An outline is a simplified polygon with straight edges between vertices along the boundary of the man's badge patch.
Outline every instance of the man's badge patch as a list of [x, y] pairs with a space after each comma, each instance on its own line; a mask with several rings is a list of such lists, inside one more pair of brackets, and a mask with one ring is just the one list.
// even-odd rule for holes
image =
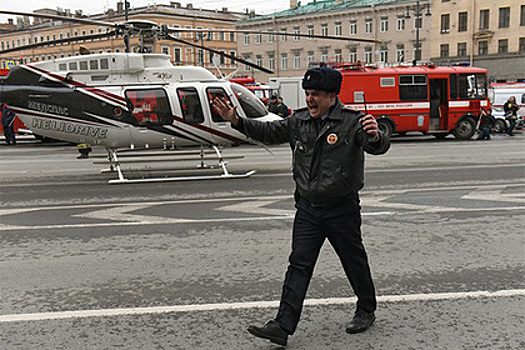
[[330, 145], [334, 145], [338, 140], [338, 136], [336, 135], [338, 134], [332, 133], [327, 136], [327, 143]]

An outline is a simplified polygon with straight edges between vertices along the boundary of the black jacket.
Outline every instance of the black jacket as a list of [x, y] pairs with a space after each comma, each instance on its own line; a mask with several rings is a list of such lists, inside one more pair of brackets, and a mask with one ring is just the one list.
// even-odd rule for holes
[[338, 100], [336, 105], [332, 108], [318, 135], [314, 121], [306, 108], [295, 111], [290, 118], [284, 120], [269, 122], [263, 122], [242, 118], [235, 128], [251, 138], [268, 143], [289, 143], [293, 152], [293, 176], [296, 183], [298, 194], [315, 204], [321, 204], [339, 201], [354, 194], [364, 186], [364, 152], [377, 155], [386, 153], [390, 146], [389, 138], [381, 133], [377, 141], [372, 142], [370, 136], [362, 129], [359, 119], [365, 115], [360, 112], [348, 109]]

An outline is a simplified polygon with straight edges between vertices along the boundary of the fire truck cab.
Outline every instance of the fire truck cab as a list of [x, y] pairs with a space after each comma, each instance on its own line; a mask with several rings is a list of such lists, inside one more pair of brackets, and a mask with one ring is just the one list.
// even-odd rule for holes
[[442, 67], [431, 65], [407, 67], [403, 66], [383, 68], [364, 67], [359, 64], [340, 64], [333, 67], [341, 71], [343, 78], [341, 91], [339, 97], [343, 103], [375, 116], [382, 131], [387, 134], [417, 131], [443, 138], [452, 132], [457, 139], [464, 140], [470, 139], [474, 134], [481, 109], [490, 107], [487, 92], [487, 73], [485, 69], [469, 67]]

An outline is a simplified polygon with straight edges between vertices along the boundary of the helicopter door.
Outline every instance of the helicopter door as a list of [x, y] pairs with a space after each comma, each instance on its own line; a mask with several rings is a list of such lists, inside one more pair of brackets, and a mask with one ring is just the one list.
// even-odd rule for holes
[[[231, 127], [230, 123], [226, 122], [222, 117], [213, 110], [212, 105], [213, 100], [216, 98], [224, 99], [228, 104], [233, 105], [229, 97], [224, 89], [220, 87], [210, 87], [206, 89], [206, 93], [209, 111], [210, 110], [212, 127], [218, 128], [224, 131], [227, 129], [226, 132], [229, 133], [231, 132]], [[224, 139], [218, 136], [217, 142], [219, 143], [224, 141]]]
[[172, 125], [172, 115], [168, 100], [166, 90], [159, 88], [154, 89], [131, 89], [124, 92], [129, 105], [133, 105], [132, 114], [134, 120], [133, 124], [139, 126], [136, 128], [130, 128], [130, 132], [134, 143], [140, 147], [153, 147], [161, 145], [158, 135], [158, 130], [163, 125]]
[[186, 87], [188, 88], [178, 88], [177, 91], [178, 96], [183, 118], [186, 123], [191, 124], [200, 124], [204, 123], [204, 116], [201, 103], [199, 97], [197, 90], [194, 88]]

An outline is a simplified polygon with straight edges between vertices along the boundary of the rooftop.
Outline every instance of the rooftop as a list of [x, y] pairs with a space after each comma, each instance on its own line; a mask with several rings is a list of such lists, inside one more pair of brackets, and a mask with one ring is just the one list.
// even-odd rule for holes
[[267, 19], [291, 17], [310, 14], [314, 13], [339, 11], [347, 9], [351, 9], [363, 7], [368, 7], [374, 5], [383, 5], [401, 3], [410, 3], [415, 1], [413, 0], [348, 0], [341, 2], [343, 3], [335, 4], [339, 1], [333, 0], [315, 0], [303, 5], [300, 0], [296, 8], [285, 10], [244, 20], [240, 21], [240, 23], [245, 23]]

